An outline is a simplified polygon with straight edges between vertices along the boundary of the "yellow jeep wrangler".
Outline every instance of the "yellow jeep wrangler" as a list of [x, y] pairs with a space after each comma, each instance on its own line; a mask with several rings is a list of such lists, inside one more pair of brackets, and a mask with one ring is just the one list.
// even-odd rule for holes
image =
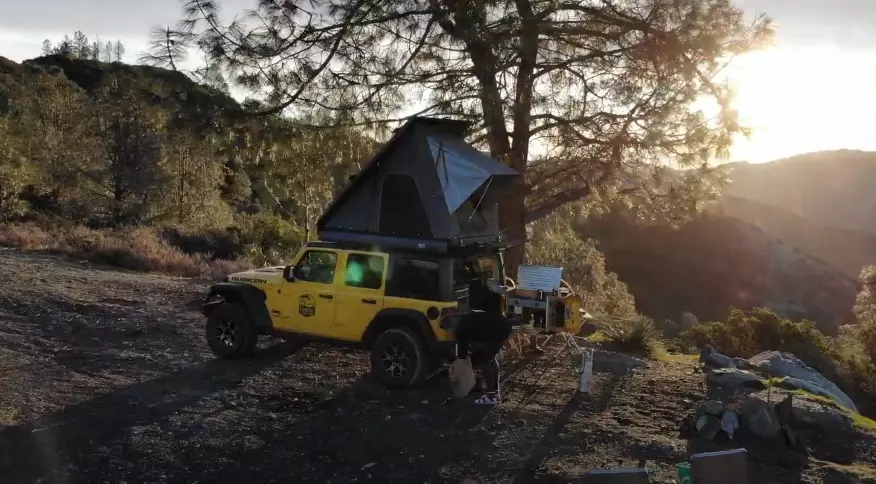
[[259, 335], [270, 334], [283, 336], [296, 335], [347, 343], [370, 350], [372, 374], [381, 384], [390, 388], [410, 388], [427, 376], [438, 360], [451, 355], [455, 345], [452, 331], [442, 323], [453, 319], [445, 316], [469, 309], [469, 288], [488, 279], [502, 281], [501, 254], [496, 251], [464, 256], [396, 251], [359, 250], [350, 245], [328, 242], [315, 242], [305, 245], [289, 266], [264, 268], [230, 275], [227, 280], [212, 286], [203, 310], [207, 317], [206, 338], [211, 350], [220, 358], [235, 358], [253, 355]]

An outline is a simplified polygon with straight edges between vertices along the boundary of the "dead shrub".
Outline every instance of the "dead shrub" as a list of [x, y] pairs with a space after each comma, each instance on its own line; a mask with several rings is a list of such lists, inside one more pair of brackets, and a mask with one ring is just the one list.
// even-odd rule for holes
[[247, 260], [231, 261], [211, 258], [208, 254], [187, 254], [165, 242], [155, 229], [147, 228], [124, 229], [115, 231], [90, 229], [86, 227], [66, 225], [42, 226], [35, 224], [10, 224], [0, 226], [0, 245], [32, 251], [59, 253], [103, 264], [144, 272], [157, 272], [186, 277], [200, 277], [210, 279], [218, 279], [230, 273], [246, 269], [251, 266]]
[[37, 225], [29, 224], [8, 224], [0, 226], [0, 245], [28, 250], [38, 251], [51, 250], [54, 244], [54, 241], [50, 234]]

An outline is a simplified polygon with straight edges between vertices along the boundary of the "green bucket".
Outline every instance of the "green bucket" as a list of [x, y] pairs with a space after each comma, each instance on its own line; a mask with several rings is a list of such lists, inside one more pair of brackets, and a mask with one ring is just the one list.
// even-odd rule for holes
[[692, 484], [693, 482], [691, 474], [690, 463], [681, 463], [677, 465], [677, 484]]

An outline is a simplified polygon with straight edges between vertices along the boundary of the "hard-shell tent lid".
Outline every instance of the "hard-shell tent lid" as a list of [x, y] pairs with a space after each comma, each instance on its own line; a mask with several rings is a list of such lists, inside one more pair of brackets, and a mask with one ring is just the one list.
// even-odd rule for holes
[[[457, 246], [460, 241], [495, 244], [500, 235], [497, 220], [497, 204], [505, 189], [512, 188], [518, 176], [516, 172], [466, 144], [463, 138], [469, 124], [463, 121], [414, 117], [396, 130], [393, 136], [372, 158], [320, 218], [317, 225], [321, 238], [349, 242], [374, 240], [378, 236], [395, 240], [399, 237], [433, 242], [441, 240]], [[434, 152], [429, 138], [434, 138], [440, 149]], [[408, 201], [404, 197], [417, 197]]]
[[460, 140], [443, 138], [436, 136], [428, 136], [429, 147], [435, 163], [448, 211], [452, 214], [483, 186], [484, 192], [478, 203], [485, 206], [493, 205], [498, 201], [496, 197], [511, 185], [519, 174], [508, 166], [498, 162], [470, 146]]

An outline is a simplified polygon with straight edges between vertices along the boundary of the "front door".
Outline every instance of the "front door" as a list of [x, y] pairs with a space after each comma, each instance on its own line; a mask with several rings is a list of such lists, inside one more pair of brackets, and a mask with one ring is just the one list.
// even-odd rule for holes
[[325, 336], [335, 318], [335, 292], [339, 252], [326, 249], [310, 249], [303, 253], [293, 268], [294, 281], [282, 283], [280, 290], [282, 295], [281, 311], [284, 317], [277, 329]]
[[351, 251], [346, 251], [343, 256], [344, 280], [337, 285], [337, 304], [334, 325], [331, 332], [342, 338], [359, 341], [368, 325], [383, 308], [388, 256], [384, 254], [379, 254]]

